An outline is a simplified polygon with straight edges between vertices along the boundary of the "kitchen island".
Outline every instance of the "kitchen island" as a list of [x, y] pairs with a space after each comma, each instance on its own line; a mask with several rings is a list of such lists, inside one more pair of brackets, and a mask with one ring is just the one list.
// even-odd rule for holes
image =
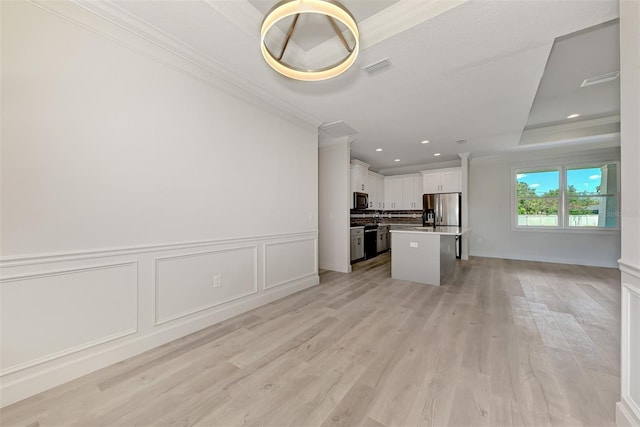
[[456, 261], [455, 249], [457, 236], [461, 236], [468, 231], [457, 227], [445, 227], [396, 226], [391, 228], [391, 278], [433, 285], [440, 285], [449, 274], [453, 271]]

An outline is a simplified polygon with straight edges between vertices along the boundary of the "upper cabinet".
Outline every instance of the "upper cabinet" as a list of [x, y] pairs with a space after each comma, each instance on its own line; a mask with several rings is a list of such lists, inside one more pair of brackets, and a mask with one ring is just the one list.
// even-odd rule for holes
[[418, 175], [413, 176], [403, 176], [403, 186], [402, 209], [407, 210], [422, 210], [423, 181], [422, 176]]
[[384, 177], [384, 200], [383, 209], [388, 210], [422, 210], [422, 176], [418, 175], [401, 175], [397, 176]]
[[452, 168], [450, 169], [442, 169], [438, 170], [422, 171], [423, 177], [423, 193], [427, 194], [442, 193], [450, 193], [461, 192], [462, 188], [461, 183], [461, 168]]
[[369, 210], [380, 210], [384, 209], [384, 177], [372, 171], [368, 171], [367, 191], [369, 198]]
[[353, 159], [351, 162], [351, 186], [352, 192], [368, 193], [368, 170], [370, 165], [367, 164], [358, 160]]
[[[386, 177], [369, 170], [369, 165], [353, 158], [350, 165], [351, 171], [351, 192], [368, 193], [368, 210], [422, 210], [423, 194], [444, 193], [452, 193], [461, 192], [461, 168], [453, 168], [423, 171], [419, 174], [398, 175]], [[353, 209], [353, 195], [351, 195], [352, 207]]]
[[384, 210], [400, 210], [404, 209], [402, 200], [403, 196], [403, 183], [402, 176], [395, 176], [391, 177], [384, 177]]
[[377, 174], [376, 173], [377, 183], [377, 209], [380, 210], [385, 209], [385, 195], [384, 176]]
[[371, 171], [368, 171], [367, 178], [367, 187], [366, 185], [367, 190], [369, 203], [368, 208], [370, 210], [375, 210], [379, 208], [377, 208], [378, 200], [378, 189], [377, 174]]

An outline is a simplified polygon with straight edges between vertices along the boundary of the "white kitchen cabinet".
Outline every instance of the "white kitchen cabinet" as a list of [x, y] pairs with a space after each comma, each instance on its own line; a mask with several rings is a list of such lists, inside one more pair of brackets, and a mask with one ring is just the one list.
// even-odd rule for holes
[[375, 210], [379, 209], [379, 197], [378, 178], [378, 174], [368, 170], [367, 189], [368, 197], [369, 201], [369, 205], [368, 210]]
[[435, 172], [429, 173], [423, 172], [423, 188], [425, 194], [432, 194], [440, 192], [441, 178], [439, 172]]
[[414, 203], [413, 210], [423, 210], [423, 193], [424, 195], [423, 187], [423, 183], [422, 176], [415, 176], [413, 180], [413, 185]]
[[381, 210], [385, 209], [385, 193], [384, 176], [380, 175], [376, 175], [377, 181], [377, 185], [378, 205], [376, 209]]
[[352, 192], [357, 192], [368, 193], [368, 173], [369, 165], [365, 163], [355, 159], [351, 160], [351, 186]]
[[409, 210], [422, 210], [422, 192], [423, 184], [421, 175], [406, 175], [402, 177], [403, 188], [402, 195], [402, 209]]
[[384, 187], [384, 178], [383, 176], [369, 170], [368, 178], [369, 210], [383, 210], [385, 205], [384, 194], [385, 194]]
[[403, 199], [403, 176], [395, 176], [393, 177], [384, 177], [384, 189], [385, 205], [384, 210], [400, 210], [404, 209], [402, 201]]
[[458, 167], [453, 169], [442, 169], [438, 170], [422, 171], [423, 175], [423, 193], [425, 194], [461, 192], [461, 171]]

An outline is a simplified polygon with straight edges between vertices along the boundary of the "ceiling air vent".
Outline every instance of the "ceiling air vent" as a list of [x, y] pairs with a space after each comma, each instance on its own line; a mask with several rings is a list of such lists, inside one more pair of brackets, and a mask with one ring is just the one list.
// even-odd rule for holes
[[378, 74], [391, 68], [391, 63], [388, 57], [384, 59], [368, 65], [361, 69], [366, 72], [371, 76]]
[[616, 71], [585, 79], [579, 87], [585, 87], [602, 83], [608, 82], [614, 80], [619, 77], [620, 71]]
[[343, 121], [337, 121], [335, 122], [329, 123], [321, 125], [319, 129], [323, 132], [329, 136], [334, 138], [356, 134], [359, 132], [349, 126]]

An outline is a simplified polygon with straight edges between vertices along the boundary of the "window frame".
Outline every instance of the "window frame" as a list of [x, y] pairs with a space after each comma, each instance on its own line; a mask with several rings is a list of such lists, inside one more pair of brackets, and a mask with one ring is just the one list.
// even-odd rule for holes
[[[526, 167], [515, 169], [512, 173], [512, 187], [513, 185], [512, 195], [515, 199], [512, 205], [512, 223], [516, 229], [537, 230], [547, 230], [551, 231], [561, 229], [563, 225], [561, 217], [563, 202], [563, 194], [561, 185], [562, 179], [562, 171], [561, 167], [555, 166], [542, 166], [538, 167]], [[524, 172], [532, 173], [547, 172], [553, 172], [558, 171], [559, 179], [558, 212], [558, 225], [554, 226], [526, 226], [518, 225], [518, 203], [520, 199], [517, 194], [517, 174]]]
[[[621, 203], [620, 178], [620, 160], [594, 160], [588, 161], [557, 164], [521, 165], [511, 167], [511, 225], [512, 231], [537, 232], [588, 233], [611, 233], [620, 232], [620, 215], [619, 215]], [[606, 164], [615, 164], [617, 172], [616, 175], [616, 190], [615, 194], [616, 200], [616, 208], [617, 216], [616, 227], [605, 227], [569, 226], [569, 211], [567, 189], [567, 174], [568, 170], [593, 168], [602, 166]], [[520, 200], [517, 195], [517, 174], [524, 173], [547, 172], [550, 171], [559, 171], [559, 195], [558, 226], [536, 226], [518, 225], [518, 201]], [[589, 197], [603, 197], [598, 195], [588, 196]]]

